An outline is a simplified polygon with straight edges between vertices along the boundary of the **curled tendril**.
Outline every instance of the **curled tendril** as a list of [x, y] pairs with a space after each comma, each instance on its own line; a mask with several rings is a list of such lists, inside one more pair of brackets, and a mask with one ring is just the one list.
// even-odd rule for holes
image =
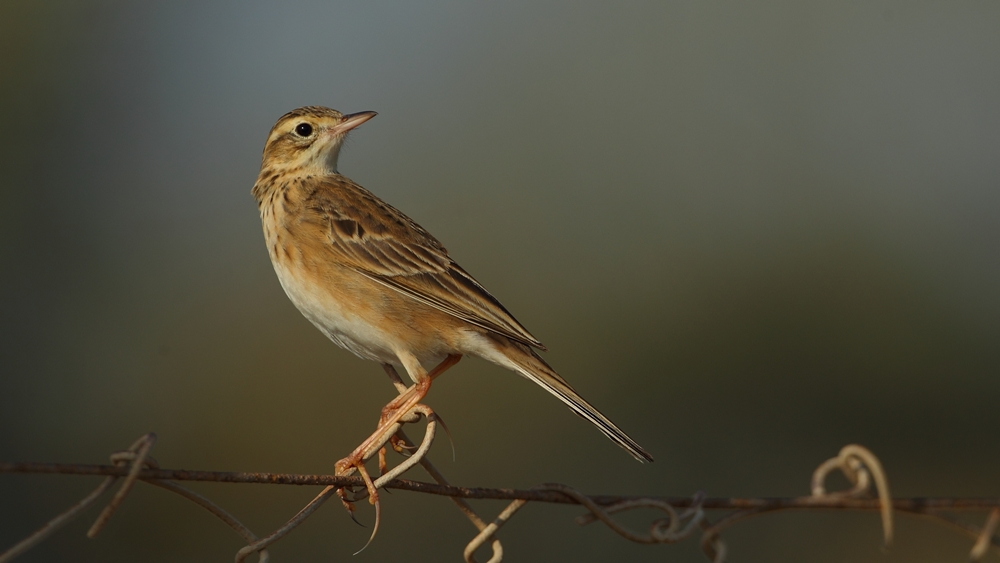
[[[871, 495], [871, 480], [875, 482], [876, 492], [881, 504], [884, 544], [887, 548], [892, 543], [893, 533], [893, 521], [892, 502], [886, 475], [878, 458], [868, 449], [855, 443], [843, 447], [837, 456], [824, 462], [815, 470], [812, 480], [812, 495], [816, 498], [855, 498]], [[835, 469], [839, 469], [853, 486], [850, 490], [828, 493], [825, 489], [824, 483], [828, 474]]]
[[[366, 486], [355, 486], [337, 476], [282, 476], [300, 478], [316, 478], [323, 485], [333, 482], [281, 527], [260, 539], [232, 515], [200, 495], [179, 485], [174, 481], [195, 478], [188, 472], [161, 469], [149, 454], [157, 438], [153, 433], [142, 436], [124, 451], [111, 454], [112, 472], [94, 472], [103, 466], [73, 466], [66, 464], [20, 464], [0, 463], [0, 471], [76, 473], [109, 475], [93, 492], [22, 541], [0, 555], [0, 563], [6, 563], [43, 540], [92, 505], [122, 478], [121, 486], [89, 529], [91, 537], [101, 532], [138, 479], [183, 496], [221, 519], [248, 543], [236, 554], [237, 563], [258, 552], [261, 563], [269, 561], [267, 547], [293, 530], [336, 493], [338, 487], [356, 487], [359, 501], [372, 491], [388, 486], [421, 490], [430, 484], [411, 481], [392, 481], [419, 463], [442, 488], [438, 493], [448, 495], [479, 532], [464, 549], [465, 562], [476, 563], [475, 552], [488, 543], [492, 549], [489, 563], [500, 563], [505, 553], [496, 534], [528, 501], [570, 502], [582, 505], [589, 511], [575, 520], [582, 525], [600, 521], [627, 540], [648, 544], [670, 544], [689, 538], [701, 530], [700, 546], [711, 562], [722, 563], [728, 550], [720, 538], [722, 532], [736, 523], [761, 514], [792, 508], [842, 507], [881, 510], [886, 546], [892, 541], [892, 509], [924, 515], [952, 525], [976, 539], [969, 558], [978, 562], [989, 548], [1000, 548], [1000, 540], [994, 535], [1000, 526], [1000, 503], [994, 499], [891, 499], [884, 470], [876, 457], [867, 449], [855, 444], [844, 447], [837, 456], [821, 463], [812, 476], [811, 496], [788, 499], [707, 499], [701, 492], [688, 499], [663, 499], [643, 497], [591, 497], [562, 484], [545, 484], [528, 491], [452, 488], [426, 456], [441, 420], [425, 405], [416, 405], [389, 434], [366, 451], [366, 459], [379, 454], [381, 472], [375, 480], [368, 476]], [[648, 533], [635, 532], [614, 521], [615, 514], [639, 508], [652, 508], [666, 515], [651, 522]], [[518, 499], [508, 504], [492, 522], [485, 522], [462, 497]], [[940, 511], [983, 509], [992, 510], [981, 529]], [[221, 480], [241, 482], [280, 482], [271, 474], [242, 474], [218, 472]], [[427, 418], [425, 433], [419, 444], [410, 440], [402, 430], [403, 423], [415, 422], [421, 418]], [[826, 491], [825, 480], [836, 469], [851, 483], [844, 491]], [[386, 467], [383, 453], [389, 444], [406, 459], [393, 469]], [[706, 510], [733, 510], [713, 523], [706, 517]], [[499, 496], [479, 496], [488, 491]], [[60, 466], [45, 471], [41, 466]], [[14, 469], [19, 465], [37, 469]], [[88, 472], [75, 467], [90, 467]], [[876, 496], [877, 503], [866, 498]]]

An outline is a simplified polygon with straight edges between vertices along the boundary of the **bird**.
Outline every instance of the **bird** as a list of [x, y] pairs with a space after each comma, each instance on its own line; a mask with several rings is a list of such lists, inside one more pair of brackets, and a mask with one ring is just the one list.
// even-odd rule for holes
[[440, 242], [409, 217], [338, 171], [338, 157], [347, 134], [376, 115], [372, 110], [347, 114], [325, 107], [307, 105], [284, 114], [271, 129], [265, 144], [260, 171], [252, 190], [260, 215], [267, 249], [276, 275], [289, 299], [308, 320], [333, 342], [362, 358], [378, 362], [392, 375], [398, 367], [406, 372], [414, 384], [387, 405], [375, 434], [337, 465], [338, 475], [356, 468], [364, 475], [362, 453], [386, 427], [399, 421], [425, 397], [433, 380], [465, 356], [479, 357], [521, 375], [551, 393], [639, 461], [652, 461], [652, 455], [578, 394], [536, 351], [546, 349], [487, 289], [455, 262]]

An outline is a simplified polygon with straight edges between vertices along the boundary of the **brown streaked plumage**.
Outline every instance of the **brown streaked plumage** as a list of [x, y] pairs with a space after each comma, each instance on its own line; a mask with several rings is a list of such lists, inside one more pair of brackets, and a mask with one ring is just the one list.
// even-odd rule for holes
[[339, 150], [347, 132], [376, 115], [372, 111], [346, 115], [326, 107], [304, 107], [285, 114], [272, 128], [265, 147], [261, 171], [252, 191], [260, 210], [267, 247], [278, 278], [293, 304], [332, 341], [361, 357], [405, 369], [416, 385], [389, 405], [404, 412], [421, 400], [429, 388], [431, 380], [466, 355], [477, 356], [510, 369], [542, 386], [642, 462], [653, 460], [648, 453], [579, 395], [533, 349], [546, 349], [476, 280], [451, 259], [443, 245], [406, 215], [336, 171]]

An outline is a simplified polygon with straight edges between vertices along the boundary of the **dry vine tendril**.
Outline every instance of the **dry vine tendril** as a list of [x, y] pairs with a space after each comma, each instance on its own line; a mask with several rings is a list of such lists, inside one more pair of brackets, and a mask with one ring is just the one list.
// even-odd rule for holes
[[[620, 497], [589, 496], [562, 484], [545, 484], [528, 491], [496, 489], [469, 489], [451, 486], [426, 456], [441, 420], [426, 406], [418, 405], [364, 454], [366, 460], [378, 455], [381, 474], [377, 479], [362, 477], [253, 474], [164, 470], [148, 455], [157, 438], [153, 433], [142, 436], [126, 450], [111, 455], [111, 466], [0, 463], [0, 472], [72, 473], [108, 476], [91, 494], [1, 555], [0, 563], [6, 563], [37, 544], [92, 505], [121, 478], [125, 480], [87, 533], [90, 538], [100, 533], [137, 480], [172, 491], [196, 503], [226, 523], [248, 543], [236, 555], [237, 563], [258, 552], [261, 563], [269, 561], [268, 547], [292, 531], [341, 488], [348, 503], [364, 499], [378, 501], [373, 492], [385, 487], [448, 495], [479, 532], [466, 547], [463, 553], [466, 563], [476, 563], [475, 552], [488, 543], [491, 548], [490, 563], [502, 561], [503, 549], [495, 534], [528, 502], [551, 502], [582, 505], [589, 511], [575, 520], [582, 525], [600, 521], [627, 540], [647, 544], [673, 543], [700, 535], [700, 543], [707, 558], [714, 562], [725, 561], [726, 547], [719, 536], [723, 530], [744, 519], [777, 510], [831, 508], [881, 511], [886, 546], [892, 541], [893, 510], [928, 516], [950, 524], [977, 539], [969, 557], [977, 561], [991, 548], [1000, 551], [1000, 539], [994, 535], [1000, 523], [1000, 499], [891, 499], [883, 466], [872, 452], [859, 445], [846, 445], [837, 456], [822, 463], [813, 474], [811, 496], [788, 499], [710, 499], [699, 493], [690, 498]], [[179, 480], [311, 484], [325, 484], [325, 488], [283, 526], [261, 539], [227, 511], [200, 495], [174, 482]], [[616, 522], [612, 515], [637, 508], [654, 508], [666, 516], [651, 523], [649, 533], [637, 533]], [[473, 511], [464, 498], [514, 499], [493, 521], [488, 523]], [[992, 510], [981, 530], [942, 513], [942, 510]], [[828, 474], [838, 469], [852, 485], [847, 491], [827, 492], [824, 483]], [[419, 447], [402, 431], [402, 424], [417, 422], [423, 416], [428, 422]], [[437, 484], [403, 480], [398, 477], [419, 463], [430, 474]], [[386, 468], [385, 451], [387, 444], [406, 458], [392, 470]], [[708, 510], [732, 510], [712, 524], [705, 515]], [[406, 386], [396, 377], [393, 382], [404, 391]], [[346, 497], [348, 489], [359, 496]], [[378, 513], [372, 537], [378, 529]]]

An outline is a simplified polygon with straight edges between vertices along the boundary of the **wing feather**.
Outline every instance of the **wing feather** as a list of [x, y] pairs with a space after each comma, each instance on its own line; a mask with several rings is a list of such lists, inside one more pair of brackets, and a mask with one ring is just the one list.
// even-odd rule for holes
[[312, 177], [307, 180], [310, 188], [304, 202], [306, 213], [299, 216], [317, 225], [327, 234], [328, 248], [336, 260], [347, 265], [372, 280], [429, 306], [477, 326], [530, 346], [545, 349], [483, 286], [451, 259], [443, 245], [411, 219], [367, 190], [345, 177], [337, 175], [323, 178]]

